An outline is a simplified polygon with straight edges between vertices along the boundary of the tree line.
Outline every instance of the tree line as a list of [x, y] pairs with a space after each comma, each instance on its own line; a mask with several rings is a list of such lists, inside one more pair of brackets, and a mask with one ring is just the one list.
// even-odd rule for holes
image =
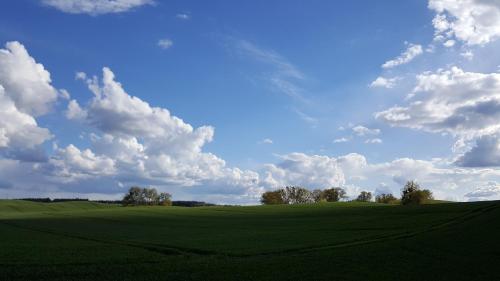
[[[305, 188], [296, 186], [287, 186], [277, 190], [264, 192], [261, 197], [261, 203], [266, 205], [287, 204], [301, 204], [325, 202], [336, 202], [347, 199], [346, 193], [344, 189], [337, 187], [322, 190], [318, 189], [311, 191]], [[402, 189], [401, 199], [396, 198], [393, 194], [388, 193], [375, 196], [375, 202], [387, 204], [401, 204], [405, 205], [418, 204], [422, 204], [434, 198], [431, 191], [427, 189], [423, 189], [414, 181], [408, 181]], [[372, 193], [367, 191], [362, 191], [354, 201], [363, 202], [371, 202], [373, 198]]]

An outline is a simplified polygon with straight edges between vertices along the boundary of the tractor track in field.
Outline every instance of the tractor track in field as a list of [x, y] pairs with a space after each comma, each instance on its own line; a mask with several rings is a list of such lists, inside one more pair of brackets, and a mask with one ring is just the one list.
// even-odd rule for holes
[[460, 223], [467, 221], [488, 212], [489, 212], [499, 207], [496, 203], [492, 205], [472, 210], [462, 215], [441, 223], [433, 225], [425, 229], [401, 233], [397, 233], [389, 235], [385, 235], [367, 238], [340, 243], [307, 247], [287, 249], [279, 251], [273, 251], [254, 254], [231, 255], [237, 257], [243, 257], [266, 256], [275, 255], [298, 254], [331, 249], [344, 248], [357, 246], [388, 241], [400, 240], [417, 236], [426, 233], [441, 229]]
[[467, 221], [498, 208], [499, 204], [494, 204], [476, 209], [467, 212], [450, 220], [430, 226], [424, 229], [386, 235], [375, 236], [346, 242], [331, 244], [287, 249], [283, 250], [244, 254], [232, 253], [182, 247], [162, 244], [146, 243], [116, 240], [102, 239], [51, 230], [19, 225], [15, 223], [0, 219], [0, 223], [9, 226], [26, 230], [44, 233], [57, 236], [105, 244], [109, 244], [128, 247], [131, 247], [169, 256], [177, 255], [213, 256], [235, 258], [246, 258], [272, 256], [295, 254], [300, 254], [331, 249], [345, 248], [388, 241], [399, 240], [413, 237]]

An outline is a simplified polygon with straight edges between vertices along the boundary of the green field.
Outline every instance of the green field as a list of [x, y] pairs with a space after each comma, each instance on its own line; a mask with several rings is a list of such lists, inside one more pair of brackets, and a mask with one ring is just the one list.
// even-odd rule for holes
[[9, 200], [0, 200], [0, 280], [326, 280], [500, 280], [500, 202], [450, 203], [415, 206], [386, 205], [371, 203], [333, 203], [286, 206], [214, 207], [187, 208], [177, 207], [125, 207], [86, 202], [43, 203]]

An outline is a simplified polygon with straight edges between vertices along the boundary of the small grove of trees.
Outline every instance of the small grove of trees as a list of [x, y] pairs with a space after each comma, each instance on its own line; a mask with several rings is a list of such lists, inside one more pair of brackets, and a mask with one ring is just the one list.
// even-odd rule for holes
[[419, 184], [414, 181], [408, 181], [404, 187], [402, 191], [401, 202], [404, 205], [411, 205], [422, 204], [428, 201], [433, 199], [433, 196], [431, 191], [427, 189], [421, 189], [419, 185]]
[[262, 194], [261, 201], [262, 204], [270, 205], [277, 204], [302, 204], [307, 203], [330, 202], [336, 202], [346, 197], [345, 192], [342, 188], [333, 188], [322, 190], [317, 189], [312, 192], [305, 188], [293, 186], [288, 186], [278, 190], [273, 191], [269, 191]]
[[[321, 190], [317, 189], [312, 191], [312, 192], [305, 188], [294, 186], [288, 186], [280, 189], [263, 193], [261, 199], [261, 203], [266, 205], [281, 204], [299, 204], [325, 202], [337, 202], [343, 199], [347, 198], [345, 190], [338, 187]], [[417, 204], [423, 204], [434, 198], [431, 191], [427, 189], [421, 189], [419, 185], [414, 181], [408, 181], [402, 191], [401, 200], [390, 194], [380, 194], [375, 197], [375, 202], [387, 204], [398, 204], [400, 203], [404, 205]], [[364, 202], [371, 202], [373, 198], [372, 192], [362, 191], [358, 196], [355, 201]]]
[[393, 204], [398, 202], [398, 199], [391, 194], [380, 194], [375, 197], [375, 202], [380, 203], [389, 204]]
[[371, 192], [363, 191], [358, 195], [358, 196], [356, 200], [356, 201], [363, 202], [370, 202], [372, 199], [372, 194]]
[[168, 206], [172, 205], [171, 196], [169, 193], [158, 193], [155, 188], [151, 188], [131, 187], [128, 192], [124, 197], [121, 203], [126, 206], [135, 205], [159, 205]]

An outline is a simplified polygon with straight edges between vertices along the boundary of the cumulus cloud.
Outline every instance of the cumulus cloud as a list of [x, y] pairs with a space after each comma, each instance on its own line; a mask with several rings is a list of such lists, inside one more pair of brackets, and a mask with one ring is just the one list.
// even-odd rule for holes
[[209, 126], [193, 127], [179, 118], [170, 114], [167, 109], [151, 106], [146, 102], [137, 97], [127, 94], [120, 83], [115, 80], [114, 73], [108, 68], [103, 68], [103, 75], [102, 80], [95, 76], [90, 78], [81, 73], [77, 76], [86, 82], [94, 96], [85, 108], [80, 110], [86, 112], [84, 122], [101, 132], [101, 135], [92, 135], [93, 150], [98, 155], [106, 156], [115, 160], [118, 171], [116, 177], [124, 182], [128, 179], [153, 182], [169, 185], [183, 186], [210, 185], [231, 186], [235, 192], [239, 189], [246, 190], [255, 187], [258, 182], [258, 173], [226, 167], [225, 161], [214, 154], [203, 152], [203, 146], [213, 140], [214, 128]]
[[473, 141], [484, 136], [489, 136], [478, 140], [475, 147], [458, 160], [457, 164], [464, 166], [489, 166], [500, 162], [499, 153], [494, 153], [496, 140], [500, 131], [500, 125], [498, 121], [500, 117], [500, 73], [485, 73], [466, 72], [459, 68], [453, 67], [446, 70], [441, 69], [435, 72], [426, 72], [417, 76], [417, 85], [409, 96], [410, 102], [407, 106], [395, 106], [384, 111], [376, 113], [375, 117], [393, 126], [405, 127], [439, 133], [448, 133], [456, 137], [463, 144], [459, 145], [465, 147], [464, 143]]
[[423, 49], [421, 45], [416, 44], [412, 44], [410, 43], [405, 51], [400, 54], [399, 56], [392, 60], [390, 60], [386, 62], [382, 65], [382, 68], [389, 69], [387, 68], [392, 68], [401, 65], [406, 64], [410, 62], [415, 58], [423, 53]]
[[300, 185], [310, 189], [337, 186], [342, 187], [348, 191], [348, 196], [355, 198], [361, 189], [374, 192], [381, 187], [373, 186], [373, 182], [383, 183], [383, 193], [392, 193], [398, 197], [401, 189], [408, 180], [416, 180], [423, 186], [432, 190], [436, 198], [451, 200], [467, 200], [466, 194], [470, 192], [471, 186], [482, 186], [492, 181], [498, 181], [500, 177], [500, 171], [493, 169], [487, 169], [457, 168], [452, 166], [450, 162], [439, 159], [434, 159], [429, 161], [406, 158], [400, 158], [392, 161], [379, 163], [369, 163], [363, 155], [355, 153], [337, 157], [333, 157], [321, 155], [309, 155], [301, 153], [293, 153], [281, 156], [281, 161], [276, 164], [269, 164], [261, 171], [262, 185], [268, 189], [276, 188], [287, 185]]
[[9, 42], [5, 45], [5, 49], [0, 49], [0, 83], [4, 88], [6, 97], [10, 98], [14, 103], [17, 109], [25, 113], [36, 117], [45, 114], [51, 110], [51, 107], [57, 98], [58, 94], [57, 90], [52, 87], [51, 82], [50, 73], [45, 69], [43, 65], [36, 62], [28, 53], [24, 46], [18, 42]]
[[490, 200], [496, 197], [496, 198], [500, 197], [500, 184], [496, 182], [490, 182], [486, 185], [481, 187], [479, 187], [472, 191], [464, 195], [466, 197], [473, 201], [486, 200]]
[[424, 130], [432, 132], [446, 132], [455, 135], [468, 135], [477, 136], [490, 134], [497, 131], [500, 127], [497, 121], [500, 116], [500, 74], [496, 73], [487, 74], [471, 72], [466, 72], [459, 68], [454, 67], [450, 69], [433, 72], [426, 72], [417, 76], [417, 84], [410, 95], [411, 103], [406, 106], [395, 106], [384, 111], [376, 113], [375, 117], [392, 125]]
[[4, 49], [0, 49], [0, 152], [6, 157], [31, 161], [39, 161], [45, 158], [39, 146], [53, 137], [48, 129], [39, 127], [35, 118], [49, 112], [58, 96], [58, 91], [51, 86], [50, 73], [44, 69], [43, 65], [36, 62], [28, 53], [24, 46], [18, 42], [8, 42]]
[[399, 79], [398, 77], [388, 78], [386, 78], [381, 76], [379, 77], [378, 77], [373, 81], [371, 83], [369, 86], [369, 87], [374, 88], [378, 87], [391, 89], [392, 88], [396, 85], [396, 83]]
[[173, 45], [173, 41], [169, 39], [160, 39], [157, 44], [160, 48], [164, 49], [168, 49], [172, 47]]
[[78, 120], [85, 119], [87, 116], [87, 112], [81, 108], [77, 101], [75, 100], [71, 100], [68, 104], [67, 110], [65, 112], [66, 119], [67, 118], [71, 120], [71, 119]]
[[89, 148], [82, 151], [73, 145], [70, 145], [65, 148], [58, 148], [55, 155], [48, 161], [53, 168], [52, 172], [60, 179], [64, 179], [69, 181], [91, 177], [112, 175], [116, 172], [114, 160], [102, 155], [99, 156], [94, 154]]
[[141, 6], [154, 4], [154, 0], [42, 0], [42, 4], [53, 7], [63, 12], [74, 14], [81, 14], [98, 15], [112, 13], [122, 13]]
[[292, 153], [287, 155], [281, 156], [281, 162], [277, 164], [266, 164], [263, 174], [263, 184], [270, 188], [276, 188], [291, 185], [298, 185], [310, 188], [323, 188], [344, 185], [345, 181], [344, 175], [335, 158], [331, 158], [327, 156], [313, 155], [312, 156], [301, 153]]
[[49, 130], [45, 128], [39, 128], [35, 118], [26, 113], [19, 111], [16, 107], [14, 102], [8, 98], [2, 86], [0, 84], [0, 148], [19, 149], [32, 149], [50, 139], [51, 135]]
[[479, 167], [496, 166], [500, 166], [500, 137], [496, 134], [492, 135], [482, 136], [477, 139], [474, 146], [470, 150], [466, 152], [457, 159], [456, 164], [465, 167]]
[[430, 0], [428, 6], [437, 13], [433, 20], [433, 25], [435, 29], [435, 39], [440, 40], [447, 39], [444, 44], [453, 45], [448, 42], [454, 42], [453, 38], [457, 39], [464, 42], [468, 45], [483, 45], [497, 39], [500, 35], [500, 2], [493, 0]]

